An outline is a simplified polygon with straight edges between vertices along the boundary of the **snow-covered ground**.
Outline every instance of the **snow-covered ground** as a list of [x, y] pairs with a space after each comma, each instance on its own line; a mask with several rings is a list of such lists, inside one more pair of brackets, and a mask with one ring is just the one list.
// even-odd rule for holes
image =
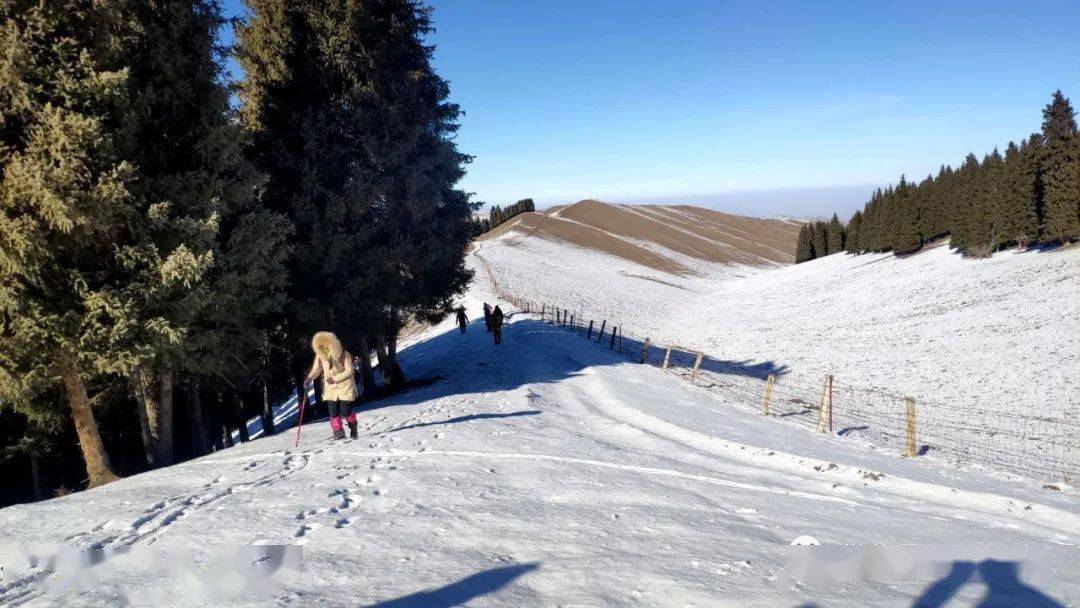
[[[922, 598], [924, 605], [960, 605], [984, 599], [991, 605], [1050, 606], [1080, 602], [1080, 506], [1076, 490], [1051, 491], [1035, 483], [943, 467], [929, 459], [902, 459], [838, 437], [818, 435], [738, 408], [674, 375], [633, 363], [564, 329], [513, 314], [499, 349], [476, 321], [463, 336], [448, 321], [402, 352], [403, 363], [413, 378], [440, 378], [429, 385], [372, 404], [360, 414], [362, 432], [359, 441], [331, 443], [325, 420], [305, 426], [299, 449], [290, 431], [63, 498], [0, 510], [0, 605], [61, 606], [170, 605], [394, 606], [897, 606]], [[481, 318], [480, 301], [494, 301], [479, 279], [466, 299], [471, 319]], [[244, 574], [266, 595], [242, 591]], [[19, 558], [31, 546], [38, 559]], [[266, 582], [271, 570], [279, 586]]]
[[[483, 243], [478, 252], [505, 291], [531, 301], [569, 308], [580, 320], [604, 319], [638, 338], [650, 337], [654, 345], [674, 345], [747, 368], [771, 370], [800, 404], [819, 401], [825, 374], [833, 374], [838, 401], [836, 415], [849, 418], [849, 429], [863, 429], [868, 421], [889, 421], [899, 438], [905, 407], [901, 395], [916, 399], [921, 434], [941, 439], [930, 447], [949, 446], [948, 458], [970, 458], [1007, 470], [1075, 483], [1080, 451], [1080, 247], [1049, 251], [1003, 252], [985, 260], [965, 259], [941, 245], [905, 259], [890, 255], [835, 255], [798, 265], [758, 268], [697, 263], [694, 276], [676, 276], [558, 241], [510, 234]], [[745, 388], [760, 402], [761, 378], [755, 378], [755, 388]]]

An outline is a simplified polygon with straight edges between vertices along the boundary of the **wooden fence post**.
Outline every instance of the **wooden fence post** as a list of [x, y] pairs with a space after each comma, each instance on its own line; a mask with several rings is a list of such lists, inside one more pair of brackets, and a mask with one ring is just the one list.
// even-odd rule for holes
[[691, 377], [691, 383], [695, 382], [703, 359], [703, 353], [700, 351], [698, 351], [696, 360], [693, 369]]
[[593, 328], [594, 321], [590, 319], [587, 335], [587, 339], [591, 339], [591, 336]]
[[830, 434], [834, 432], [833, 423], [833, 375], [827, 375], [827, 387], [828, 395], [827, 399], [828, 409], [828, 426]]
[[543, 322], [545, 318], [546, 309], [546, 305], [542, 303], [542, 308], [540, 312], [541, 320]]
[[617, 327], [613, 327], [610, 338], [609, 349], [609, 350], [613, 350], [615, 345], [616, 333], [618, 329]]
[[662, 369], [668, 369], [669, 365], [672, 348], [668, 347], [666, 350], [663, 362]]
[[647, 363], [648, 359], [647, 360], [649, 346], [650, 344], [650, 340], [647, 336], [643, 344], [641, 359], [641, 363], [643, 364]]
[[570, 323], [571, 328], [576, 332], [575, 314], [571, 314]]
[[827, 422], [829, 432], [833, 432], [833, 376], [829, 375], [825, 377], [825, 385], [821, 392], [821, 405], [818, 409], [818, 433], [825, 433], [825, 425]]
[[602, 321], [602, 324], [598, 334], [598, 338], [597, 343], [601, 342], [603, 338], [606, 325], [606, 319]]
[[769, 413], [769, 409], [771, 401], [771, 395], [775, 378], [774, 374], [769, 374], [766, 381], [763, 399], [762, 402], [761, 414], [767, 416]]
[[916, 427], [916, 417], [915, 400], [910, 397], [905, 397], [906, 409], [906, 437], [905, 456], [910, 457], [917, 457]]
[[623, 338], [624, 334], [623, 329], [621, 326], [619, 329], [619, 346], [618, 350], [619, 354], [622, 354], [623, 350]]

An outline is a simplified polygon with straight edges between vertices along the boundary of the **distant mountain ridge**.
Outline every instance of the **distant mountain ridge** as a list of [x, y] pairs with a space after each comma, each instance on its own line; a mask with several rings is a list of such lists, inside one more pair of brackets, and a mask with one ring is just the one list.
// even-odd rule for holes
[[803, 222], [791, 219], [767, 219], [746, 217], [687, 205], [634, 205], [612, 204], [594, 200], [585, 200], [569, 205], [552, 207], [543, 211], [522, 213], [478, 238], [479, 242], [497, 239], [509, 245], [514, 245], [514, 239], [535, 237], [559, 241], [620, 257], [653, 269], [674, 274], [687, 275], [694, 273], [680, 256], [716, 263], [761, 266], [792, 263], [799, 229]]

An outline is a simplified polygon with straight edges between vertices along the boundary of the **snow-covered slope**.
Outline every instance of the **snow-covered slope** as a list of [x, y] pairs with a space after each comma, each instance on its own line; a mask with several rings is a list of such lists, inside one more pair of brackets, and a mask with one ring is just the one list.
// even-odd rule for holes
[[[1063, 603], [1080, 599], [1080, 510], [1074, 490], [1050, 491], [1036, 483], [941, 467], [926, 459], [906, 460], [837, 438], [826, 438], [749, 413], [653, 367], [637, 365], [564, 329], [513, 314], [499, 349], [476, 321], [463, 336], [446, 323], [401, 353], [406, 369], [415, 377], [440, 378], [432, 384], [373, 404], [361, 413], [361, 440], [331, 443], [325, 420], [305, 427], [299, 449], [291, 431], [63, 498], [0, 510], [3, 569], [0, 574], [0, 605], [561, 606], [887, 606], [906, 605], [920, 595], [939, 606], [955, 593], [958, 603], [982, 599], [1026, 606], [1047, 597]], [[244, 593], [239, 571], [256, 580], [277, 565], [278, 588], [259, 581], [265, 596]], [[493, 301], [479, 280], [467, 300], [470, 318], [480, 318], [480, 300]], [[238, 544], [301, 546], [303, 555], [266, 549], [237, 551]], [[18, 559], [15, 545], [37, 546], [37, 560]], [[58, 544], [90, 551], [55, 559]], [[830, 547], [791, 547], [802, 536]], [[96, 564], [80, 571], [79, 560]]]
[[[1010, 446], [985, 445], [986, 454], [1011, 449], [1026, 473], [1039, 456], [1021, 451], [1014, 438], [1053, 437], [1057, 460], [1080, 460], [1080, 247], [1048, 251], [1002, 252], [986, 260], [963, 259], [942, 244], [906, 259], [890, 255], [835, 255], [798, 265], [758, 268], [698, 262], [694, 276], [666, 273], [611, 256], [548, 239], [503, 237], [483, 243], [477, 251], [505, 291], [528, 300], [568, 308], [580, 319], [605, 319], [637, 337], [650, 337], [653, 343], [703, 351], [712, 358], [778, 370], [779, 383], [805, 388], [802, 399], [816, 403], [825, 375], [832, 374], [848, 396], [867, 390], [915, 398], [927, 432], [1008, 431]], [[1074, 480], [1079, 470], [1056, 465], [1038, 472]], [[888, 404], [865, 404], [898, 417], [904, 406], [898, 397]], [[865, 405], [851, 396], [851, 408], [862, 409]], [[981, 435], [973, 442], [996, 441]]]

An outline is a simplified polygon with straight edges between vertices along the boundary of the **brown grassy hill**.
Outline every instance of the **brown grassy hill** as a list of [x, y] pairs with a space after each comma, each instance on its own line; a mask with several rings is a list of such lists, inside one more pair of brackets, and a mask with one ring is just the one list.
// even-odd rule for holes
[[481, 242], [509, 234], [502, 242], [511, 246], [525, 238], [547, 238], [614, 255], [657, 270], [677, 274], [691, 274], [690, 270], [669, 251], [713, 263], [760, 265], [792, 262], [800, 223], [794, 221], [743, 217], [685, 205], [616, 205], [593, 200], [585, 200], [574, 204], [519, 215], [478, 238]]

